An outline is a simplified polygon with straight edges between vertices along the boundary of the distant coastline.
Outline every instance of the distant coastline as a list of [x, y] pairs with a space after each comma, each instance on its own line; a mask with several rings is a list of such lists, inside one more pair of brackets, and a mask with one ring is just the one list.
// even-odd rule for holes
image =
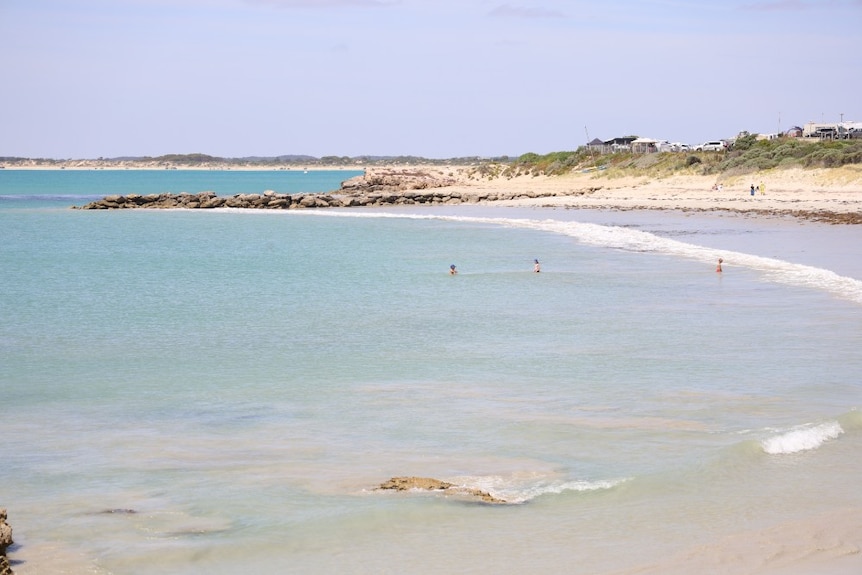
[[[197, 154], [162, 156], [158, 158], [106, 158], [75, 160], [57, 160], [0, 157], [0, 167], [11, 170], [74, 170], [319, 171], [360, 171], [363, 175], [347, 179], [340, 190], [308, 196], [304, 202], [287, 202], [294, 207], [397, 205], [420, 203], [491, 203], [504, 206], [579, 209], [726, 211], [758, 216], [790, 216], [802, 219], [849, 224], [862, 224], [862, 163], [855, 160], [856, 143], [844, 145], [840, 162], [833, 166], [805, 166], [782, 159], [777, 165], [762, 164], [762, 152], [771, 150], [766, 143], [745, 151], [721, 153], [706, 152], [611, 155], [599, 158], [585, 157], [583, 151], [516, 158], [459, 158], [451, 160], [431, 160], [409, 156], [360, 158], [295, 156], [225, 159]], [[830, 152], [830, 148], [808, 143], [795, 146], [807, 152]], [[187, 198], [165, 198], [166, 205], [146, 207], [182, 207]], [[270, 204], [262, 195], [252, 199], [255, 208]], [[108, 201], [98, 209], [121, 207]], [[738, 161], [727, 169], [730, 160]], [[768, 166], [758, 169], [750, 164]]]
[[506, 157], [489, 159], [471, 158], [458, 158], [443, 160], [428, 159], [409, 156], [394, 156], [328, 157], [298, 156], [232, 158], [222, 158], [198, 154], [174, 155], [154, 157], [129, 157], [86, 159], [64, 159], [9, 157], [0, 157], [0, 169], [17, 169], [50, 170], [58, 169], [77, 170], [213, 170], [300, 171], [325, 170], [360, 170], [374, 166], [440, 166], [445, 165], [468, 166], [489, 162], [508, 161]]
[[[614, 169], [549, 176], [532, 174], [502, 175], [470, 167], [447, 166], [375, 167], [342, 182], [341, 189], [329, 192], [292, 195], [276, 194], [272, 191], [218, 198], [213, 194], [167, 194], [129, 197], [109, 196], [80, 208], [87, 209], [117, 209], [140, 208], [176, 209], [203, 208], [288, 209], [303, 208], [350, 208], [453, 204], [475, 204], [552, 209], [659, 210], [738, 213], [754, 217], [789, 217], [838, 224], [862, 224], [862, 165], [850, 165], [837, 168], [779, 168], [736, 176], [675, 174], [650, 176], [646, 171], [636, 175]], [[758, 190], [755, 196], [750, 191], [754, 186]]]
[[15, 170], [62, 170], [77, 171], [100, 170], [135, 170], [158, 171], [181, 170], [204, 171], [292, 171], [296, 172], [315, 171], [363, 170], [363, 165], [349, 165], [331, 166], [311, 165], [307, 166], [295, 165], [286, 166], [282, 165], [247, 165], [217, 164], [205, 165], [173, 164], [168, 166], [146, 162], [125, 161], [117, 162], [106, 162], [95, 160], [79, 160], [77, 161], [49, 162], [34, 162], [6, 164], [0, 162], [0, 169]]

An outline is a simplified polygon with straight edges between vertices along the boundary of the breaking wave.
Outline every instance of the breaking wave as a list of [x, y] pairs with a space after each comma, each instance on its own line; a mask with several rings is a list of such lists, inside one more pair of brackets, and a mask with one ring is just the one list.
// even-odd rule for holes
[[845, 432], [838, 421], [832, 421], [813, 426], [805, 426], [796, 428], [762, 440], [760, 445], [767, 454], [774, 455], [791, 454], [818, 448], [828, 441], [836, 439]]
[[630, 479], [620, 479], [589, 481], [585, 480], [550, 480], [546, 478], [534, 478], [491, 476], [469, 476], [450, 479], [449, 481], [464, 488], [481, 490], [509, 503], [525, 503], [543, 495], [550, 495], [561, 494], [565, 492], [592, 492], [612, 489]]

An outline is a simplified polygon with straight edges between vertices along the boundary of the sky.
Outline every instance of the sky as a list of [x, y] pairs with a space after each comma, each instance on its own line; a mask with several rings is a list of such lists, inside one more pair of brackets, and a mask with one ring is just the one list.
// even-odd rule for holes
[[736, 136], [739, 132], [772, 133], [809, 122], [862, 121], [862, 0], [51, 0], [0, 0], [0, 156], [65, 159], [200, 153], [223, 157], [271, 156], [301, 154], [315, 156], [418, 156], [427, 158], [490, 157], [575, 150], [589, 140], [631, 135], [692, 144]]

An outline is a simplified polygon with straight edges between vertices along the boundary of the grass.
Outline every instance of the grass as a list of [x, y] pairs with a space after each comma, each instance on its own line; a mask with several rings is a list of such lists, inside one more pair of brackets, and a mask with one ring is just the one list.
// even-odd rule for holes
[[793, 138], [781, 138], [773, 140], [758, 140], [752, 135], [739, 138], [730, 150], [723, 152], [674, 152], [643, 154], [620, 152], [609, 154], [594, 154], [583, 146], [576, 151], [558, 152], [542, 155], [531, 153], [525, 154], [508, 163], [489, 163], [481, 165], [473, 172], [477, 178], [511, 177], [526, 175], [559, 175], [603, 166], [608, 178], [634, 176], [661, 178], [676, 175], [713, 175], [738, 176], [775, 168], [799, 167], [804, 168], [835, 168], [843, 166], [862, 165], [862, 140], [812, 141]]

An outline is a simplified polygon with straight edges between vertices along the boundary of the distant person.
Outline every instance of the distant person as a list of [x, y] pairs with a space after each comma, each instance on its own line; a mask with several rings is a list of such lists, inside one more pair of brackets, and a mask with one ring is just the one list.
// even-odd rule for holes
[[754, 184], [751, 184], [750, 190], [750, 194], [753, 198], [755, 195], [755, 188]]
[[539, 261], [536, 259], [534, 259], [534, 271], [535, 273], [539, 273], [541, 270]]
[[722, 271], [722, 266], [723, 260], [722, 258], [718, 258], [718, 261], [717, 266], [715, 271], [719, 273], [723, 272]]
[[449, 270], [449, 274], [451, 275], [455, 275], [459, 272], [457, 272], [455, 264], [451, 264]]
[[759, 186], [760, 195], [765, 195], [765, 185], [762, 181]]

